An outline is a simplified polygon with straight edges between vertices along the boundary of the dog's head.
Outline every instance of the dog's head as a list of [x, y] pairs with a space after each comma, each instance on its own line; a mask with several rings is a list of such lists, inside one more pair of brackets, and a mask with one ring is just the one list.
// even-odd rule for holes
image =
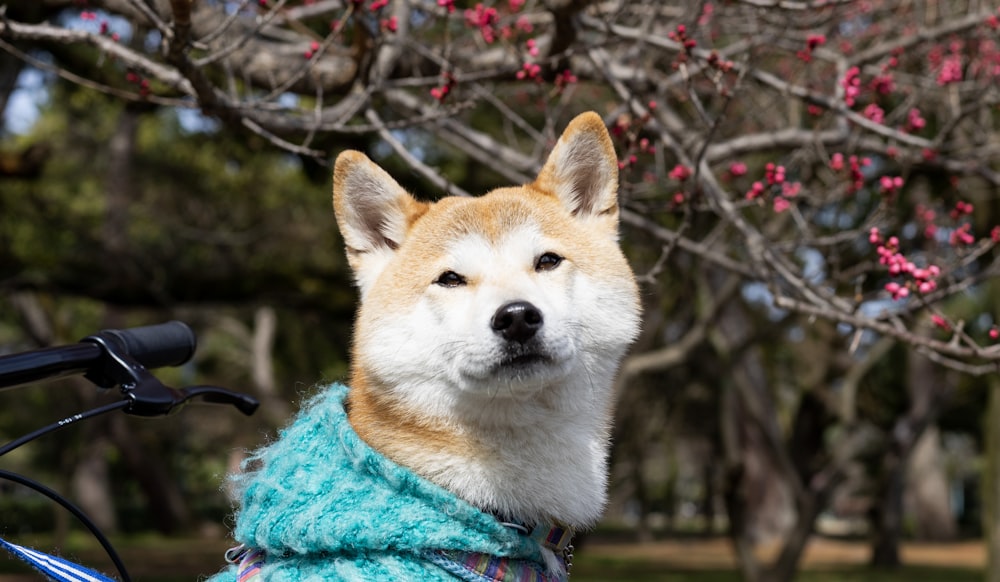
[[453, 417], [457, 408], [486, 415], [502, 410], [507, 402], [544, 397], [551, 387], [571, 384], [581, 391], [607, 391], [620, 358], [638, 331], [638, 287], [618, 244], [617, 158], [602, 119], [592, 112], [572, 120], [533, 184], [499, 189], [477, 198], [447, 197], [435, 203], [419, 202], [404, 191], [388, 174], [359, 152], [346, 151], [337, 158], [334, 175], [334, 208], [362, 297], [355, 333], [353, 380], [375, 385], [397, 403], [435, 415]]

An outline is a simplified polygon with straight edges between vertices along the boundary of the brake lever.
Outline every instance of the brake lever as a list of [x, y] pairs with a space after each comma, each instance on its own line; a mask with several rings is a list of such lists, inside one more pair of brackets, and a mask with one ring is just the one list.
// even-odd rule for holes
[[217, 404], [232, 405], [245, 415], [250, 416], [256, 411], [260, 403], [256, 398], [248, 395], [213, 386], [207, 386], [204, 385], [188, 387], [179, 391], [183, 394], [183, 399], [179, 406], [194, 398], [200, 397], [202, 401], [213, 404]]
[[89, 379], [105, 389], [117, 385], [130, 403], [123, 411], [128, 414], [147, 417], [164, 416], [176, 411], [193, 398], [200, 397], [207, 402], [232, 405], [245, 415], [252, 415], [259, 406], [259, 401], [251, 396], [212, 386], [196, 386], [183, 389], [175, 389], [164, 384], [154, 376], [139, 362], [129, 354], [99, 336], [93, 336], [87, 339], [98, 344], [104, 349], [104, 357], [96, 373], [88, 375]]

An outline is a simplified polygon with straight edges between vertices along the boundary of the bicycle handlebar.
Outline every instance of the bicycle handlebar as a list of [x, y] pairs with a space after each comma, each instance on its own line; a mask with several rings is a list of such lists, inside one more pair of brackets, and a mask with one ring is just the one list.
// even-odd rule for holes
[[196, 334], [184, 323], [179, 321], [171, 321], [165, 323], [121, 330], [115, 329], [103, 330], [94, 335], [83, 339], [82, 341], [94, 341], [95, 338], [115, 342], [122, 353], [129, 355], [148, 369], [169, 366], [178, 366], [188, 361], [194, 354], [197, 344]]
[[[179, 321], [172, 321], [166, 323], [120, 330], [114, 329], [103, 330], [82, 340], [78, 344], [45, 348], [28, 352], [0, 357], [0, 390], [32, 382], [91, 371], [100, 364], [106, 356], [105, 344], [111, 344], [116, 352], [127, 355], [148, 369], [166, 366], [176, 366], [184, 363], [192, 357], [196, 346], [196, 335], [187, 325]], [[103, 387], [109, 387], [114, 384], [97, 381]]]

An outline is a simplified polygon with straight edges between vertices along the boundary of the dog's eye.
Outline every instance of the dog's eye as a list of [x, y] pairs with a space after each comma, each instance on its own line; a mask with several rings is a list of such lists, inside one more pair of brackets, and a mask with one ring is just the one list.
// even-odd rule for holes
[[453, 271], [447, 271], [442, 273], [435, 282], [435, 284], [445, 287], [456, 287], [466, 284], [466, 279]]
[[552, 270], [559, 266], [563, 259], [564, 258], [552, 252], [546, 252], [537, 259], [535, 266], [535, 271], [545, 271]]

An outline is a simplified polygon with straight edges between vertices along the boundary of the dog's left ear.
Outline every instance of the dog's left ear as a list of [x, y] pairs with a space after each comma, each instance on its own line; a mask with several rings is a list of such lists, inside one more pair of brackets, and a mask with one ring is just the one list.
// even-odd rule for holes
[[570, 213], [579, 218], [607, 218], [617, 232], [618, 206], [617, 196], [618, 184], [618, 160], [609, 134], [600, 116], [592, 111], [575, 117], [567, 127], [554, 148], [534, 184], [536, 189], [555, 195]]

